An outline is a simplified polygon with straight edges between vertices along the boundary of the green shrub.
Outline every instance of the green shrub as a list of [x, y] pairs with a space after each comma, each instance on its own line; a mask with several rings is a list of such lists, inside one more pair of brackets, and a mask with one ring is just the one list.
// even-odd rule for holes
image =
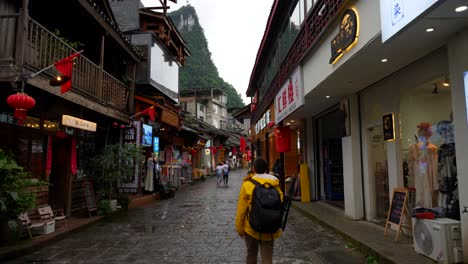
[[97, 206], [99, 215], [100, 214], [104, 214], [104, 215], [108, 214], [112, 212], [112, 209], [110, 205], [109, 200], [99, 200]]
[[129, 203], [130, 205], [130, 200], [127, 194], [123, 193], [118, 193], [117, 196], [117, 201], [118, 205], [119, 205], [124, 209], [128, 209]]

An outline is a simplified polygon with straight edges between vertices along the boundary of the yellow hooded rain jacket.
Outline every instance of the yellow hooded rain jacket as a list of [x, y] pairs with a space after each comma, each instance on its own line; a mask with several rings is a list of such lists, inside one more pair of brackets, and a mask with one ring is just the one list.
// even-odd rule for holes
[[236, 230], [239, 235], [246, 233], [258, 240], [268, 241], [276, 239], [280, 237], [281, 233], [281, 228], [276, 233], [272, 234], [266, 234], [257, 232], [252, 229], [249, 223], [248, 217], [248, 213], [252, 202], [252, 194], [255, 186], [256, 185], [248, 180], [252, 178], [259, 182], [261, 185], [267, 182], [273, 186], [277, 189], [280, 195], [282, 202], [283, 200], [283, 194], [279, 186], [279, 180], [275, 177], [271, 175], [267, 174], [256, 174], [252, 177], [253, 176], [249, 175], [245, 178], [240, 191], [236, 219]]

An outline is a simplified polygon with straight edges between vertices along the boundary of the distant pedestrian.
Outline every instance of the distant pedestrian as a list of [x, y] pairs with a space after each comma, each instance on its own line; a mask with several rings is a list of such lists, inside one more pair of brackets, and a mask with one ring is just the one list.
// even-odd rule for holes
[[224, 161], [223, 170], [223, 180], [224, 186], [228, 186], [228, 181], [229, 171], [230, 167], [227, 161], [225, 163]]
[[222, 180], [223, 172], [223, 164], [220, 162], [216, 168], [217, 180], [217, 185], [218, 187], [221, 183], [223, 179]]
[[[263, 158], [259, 158], [254, 161], [254, 176], [250, 173], [245, 177], [240, 191], [236, 217], [236, 230], [239, 236], [246, 241], [247, 253], [246, 264], [253, 264], [257, 263], [258, 248], [260, 247], [260, 253], [263, 264], [272, 264], [273, 260], [273, 250], [274, 240], [281, 236], [281, 214], [279, 211], [279, 225], [275, 222], [273, 223], [268, 221], [260, 224], [262, 230], [270, 230], [270, 232], [265, 233], [254, 230], [259, 222], [256, 220], [263, 219], [262, 214], [258, 214], [252, 213], [252, 208], [259, 208], [253, 204], [253, 199], [255, 199], [255, 205], [258, 205], [258, 199], [275, 199], [268, 195], [263, 198], [254, 198], [254, 191], [258, 193], [255, 188], [264, 187], [269, 190], [262, 190], [269, 193], [273, 192], [276, 193], [276, 203], [281, 203], [283, 199], [283, 194], [280, 189], [279, 184], [279, 180], [274, 176], [266, 173], [268, 168], [267, 162]], [[269, 219], [277, 219], [276, 213], [276, 209], [269, 213]]]

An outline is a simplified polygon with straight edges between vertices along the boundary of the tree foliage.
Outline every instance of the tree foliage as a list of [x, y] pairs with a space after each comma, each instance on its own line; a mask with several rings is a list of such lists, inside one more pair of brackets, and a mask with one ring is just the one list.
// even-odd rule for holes
[[[195, 10], [191, 5], [187, 5], [169, 14], [169, 15], [177, 26], [179, 31], [186, 42], [191, 53], [191, 56], [187, 58], [185, 66], [182, 67], [179, 72], [179, 90], [194, 89], [201, 89], [218, 88], [225, 92], [228, 98], [227, 107], [240, 107], [245, 106], [241, 96], [233, 86], [222, 79], [219, 75], [217, 68], [213, 62], [211, 57], [211, 53], [208, 48], [208, 44], [203, 29], [199, 23], [199, 19]], [[185, 20], [190, 16], [192, 16], [195, 22], [193, 26], [189, 27], [186, 25], [180, 28], [181, 16], [183, 16]]]

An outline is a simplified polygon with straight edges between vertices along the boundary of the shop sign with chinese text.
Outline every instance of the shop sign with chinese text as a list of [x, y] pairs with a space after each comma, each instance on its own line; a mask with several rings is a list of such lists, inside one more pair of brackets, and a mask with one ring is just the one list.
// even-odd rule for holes
[[302, 77], [302, 71], [301, 67], [297, 67], [278, 93], [275, 98], [275, 123], [277, 124], [298, 108], [304, 104], [304, 91]]
[[96, 123], [85, 120], [71, 116], [67, 115], [63, 115], [62, 118], [62, 125], [77, 128], [84, 130], [96, 132], [97, 125]]
[[423, 13], [434, 5], [434, 4], [440, 0], [426, 0], [422, 1], [418, 0], [380, 0], [380, 3], [382, 42], [385, 42], [405, 27]]
[[255, 128], [256, 134], [257, 134], [265, 128], [267, 127], [268, 123], [270, 123], [271, 119], [271, 113], [269, 109], [268, 111], [264, 113], [264, 114], [258, 121], [255, 126]]

